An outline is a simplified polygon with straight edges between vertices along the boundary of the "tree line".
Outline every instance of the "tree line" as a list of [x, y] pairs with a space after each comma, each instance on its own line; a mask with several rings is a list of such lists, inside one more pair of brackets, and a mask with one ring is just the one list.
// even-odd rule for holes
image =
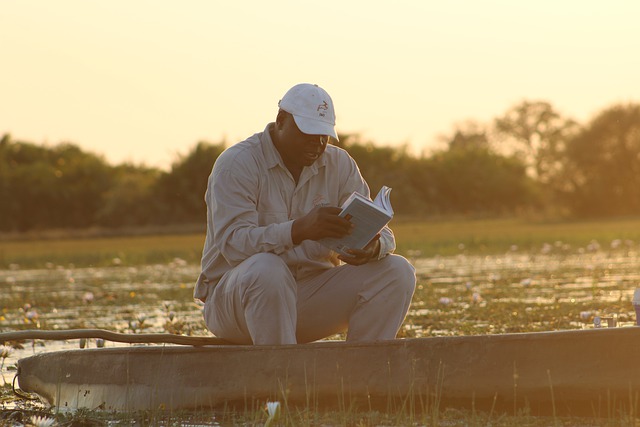
[[[498, 216], [528, 213], [542, 213], [571, 218], [640, 215], [640, 104], [620, 104], [604, 109], [585, 125], [564, 117], [545, 101], [522, 101], [488, 124], [467, 123], [456, 126], [450, 136], [443, 138], [442, 146], [427, 153], [411, 154], [407, 147], [381, 147], [356, 135], [340, 135], [340, 141], [334, 143], [348, 150], [355, 159], [374, 194], [383, 184], [393, 187], [392, 200], [397, 215], [421, 217], [440, 216]], [[168, 171], [129, 163], [110, 165], [102, 156], [82, 150], [70, 142], [49, 147], [12, 139], [7, 133], [0, 140], [0, 231], [23, 231], [59, 228], [105, 227], [110, 228], [193, 223], [204, 223], [206, 210], [204, 199], [208, 176], [215, 160], [226, 147], [225, 143], [198, 142], [186, 155], [179, 156]]]

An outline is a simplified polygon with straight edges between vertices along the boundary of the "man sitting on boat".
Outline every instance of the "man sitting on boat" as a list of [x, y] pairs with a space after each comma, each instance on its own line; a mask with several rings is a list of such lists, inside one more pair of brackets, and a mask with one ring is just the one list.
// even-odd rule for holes
[[281, 100], [275, 122], [269, 123], [264, 130], [226, 149], [217, 159], [211, 173], [205, 198], [207, 205], [207, 234], [202, 257], [202, 268], [193, 295], [204, 302], [204, 315], [207, 326], [216, 336], [237, 344], [273, 345], [311, 342], [346, 331], [347, 342], [359, 342], [394, 339], [406, 316], [416, 284], [415, 269], [405, 258], [392, 253], [395, 248], [394, 234], [387, 226], [362, 249], [350, 249], [348, 256], [337, 254], [317, 241], [326, 238], [342, 238], [351, 232], [352, 223], [339, 216], [341, 204], [355, 191], [370, 198], [369, 188], [355, 162], [345, 150], [328, 144], [330, 137], [337, 139], [334, 106], [329, 94], [317, 85], [299, 84], [290, 89]]

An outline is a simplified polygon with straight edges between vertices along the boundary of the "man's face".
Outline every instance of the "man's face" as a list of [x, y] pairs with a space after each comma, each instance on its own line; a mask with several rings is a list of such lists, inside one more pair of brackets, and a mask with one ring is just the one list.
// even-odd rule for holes
[[282, 125], [282, 144], [280, 152], [285, 162], [300, 167], [312, 165], [325, 151], [329, 138], [327, 135], [316, 135], [306, 134], [300, 131], [295, 122], [293, 116], [287, 114]]

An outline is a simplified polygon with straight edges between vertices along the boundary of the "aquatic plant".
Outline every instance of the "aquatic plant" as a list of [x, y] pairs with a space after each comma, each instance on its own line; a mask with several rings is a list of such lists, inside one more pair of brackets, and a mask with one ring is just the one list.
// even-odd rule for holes
[[3, 387], [6, 383], [4, 379], [4, 374], [3, 376], [2, 371], [4, 368], [4, 364], [6, 359], [10, 354], [13, 350], [11, 348], [3, 345], [4, 346], [0, 346], [0, 377], [2, 377], [3, 383]]
[[56, 425], [56, 420], [52, 418], [49, 418], [45, 416], [39, 416], [33, 415], [35, 416], [30, 417], [25, 427], [51, 427]]
[[268, 417], [264, 425], [265, 427], [269, 427], [270, 425], [278, 420], [280, 415], [280, 402], [267, 402], [265, 408], [267, 412]]

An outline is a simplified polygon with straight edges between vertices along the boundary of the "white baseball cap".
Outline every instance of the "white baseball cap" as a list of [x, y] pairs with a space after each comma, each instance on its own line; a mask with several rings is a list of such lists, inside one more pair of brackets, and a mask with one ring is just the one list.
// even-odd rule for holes
[[317, 85], [306, 83], [302, 83], [296, 85], [287, 91], [283, 98], [278, 102], [279, 108], [291, 114], [294, 118], [296, 124], [302, 133], [315, 135], [329, 135], [337, 140], [338, 138], [335, 129], [335, 113], [332, 100], [328, 93]]

